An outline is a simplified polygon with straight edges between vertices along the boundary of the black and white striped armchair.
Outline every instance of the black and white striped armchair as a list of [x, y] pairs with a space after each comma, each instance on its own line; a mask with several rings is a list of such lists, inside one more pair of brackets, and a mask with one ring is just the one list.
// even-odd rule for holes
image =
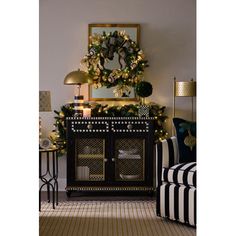
[[193, 226], [196, 226], [196, 162], [183, 163], [179, 163], [179, 152], [178, 145], [176, 136], [171, 138], [164, 140], [160, 143], [156, 145], [156, 190], [157, 195], [156, 204], [156, 210], [157, 216], [165, 217], [174, 220]]

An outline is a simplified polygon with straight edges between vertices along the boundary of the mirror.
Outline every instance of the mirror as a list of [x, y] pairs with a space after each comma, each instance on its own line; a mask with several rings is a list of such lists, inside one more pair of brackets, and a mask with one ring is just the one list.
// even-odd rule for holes
[[[116, 31], [125, 31], [125, 33], [129, 35], [130, 39], [139, 44], [140, 30], [140, 25], [138, 24], [89, 24], [88, 35], [88, 42], [90, 45], [91, 41], [91, 37], [95, 34], [103, 34], [103, 32], [108, 33], [106, 34], [112, 33]], [[113, 91], [115, 87], [108, 88], [104, 87], [98, 88], [94, 88], [94, 86], [90, 84], [89, 89], [89, 100], [98, 101], [112, 101], [117, 100], [115, 101], [131, 100], [136, 101], [137, 99], [135, 95], [134, 89], [133, 87], [129, 88], [132, 89], [126, 93], [123, 93], [123, 95], [118, 97], [116, 97]], [[115, 53], [113, 59], [105, 62], [104, 67], [108, 69], [117, 69], [121, 67], [121, 64], [119, 63], [118, 54]]]

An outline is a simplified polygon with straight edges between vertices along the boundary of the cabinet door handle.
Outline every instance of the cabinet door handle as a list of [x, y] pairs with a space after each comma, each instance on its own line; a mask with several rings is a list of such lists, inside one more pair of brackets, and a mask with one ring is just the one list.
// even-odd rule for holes
[[93, 125], [92, 124], [88, 124], [87, 127], [87, 128], [91, 130], [93, 127]]
[[112, 158], [112, 161], [115, 162], [115, 158]]
[[106, 158], [104, 158], [104, 162], [107, 162], [109, 160]]
[[132, 124], [128, 124], [127, 127], [130, 131], [133, 127], [133, 125]]

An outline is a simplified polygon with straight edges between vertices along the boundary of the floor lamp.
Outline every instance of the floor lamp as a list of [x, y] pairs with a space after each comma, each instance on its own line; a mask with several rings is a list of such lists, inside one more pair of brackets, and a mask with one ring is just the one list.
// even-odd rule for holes
[[90, 77], [86, 72], [79, 70], [77, 71], [73, 71], [71, 72], [65, 77], [64, 82], [65, 85], [75, 85], [76, 87], [76, 89], [74, 93], [74, 115], [77, 116], [83, 116], [83, 101], [84, 97], [81, 95], [80, 94], [81, 85], [89, 82], [91, 78]]
[[[189, 81], [176, 81], [176, 79], [174, 76], [173, 87], [173, 117], [175, 117], [175, 103], [176, 97], [191, 97], [192, 107], [192, 122], [193, 120], [193, 110], [194, 102], [193, 98], [196, 97], [196, 81], [192, 81], [194, 80], [192, 79]], [[172, 126], [172, 133], [174, 133], [173, 131], [174, 129], [172, 124]]]

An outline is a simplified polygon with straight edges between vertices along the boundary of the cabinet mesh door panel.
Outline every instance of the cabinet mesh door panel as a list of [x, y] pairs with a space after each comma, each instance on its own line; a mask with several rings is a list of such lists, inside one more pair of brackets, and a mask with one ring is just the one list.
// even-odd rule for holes
[[76, 155], [75, 154], [76, 160], [76, 166], [75, 175], [76, 180], [87, 181], [98, 181], [105, 180], [104, 160], [105, 156], [105, 141], [104, 139], [94, 138], [84, 138], [82, 139], [77, 139], [76, 142], [76, 151], [75, 149]]
[[127, 138], [124, 138], [120, 139], [116, 139], [115, 142], [115, 172], [116, 180], [125, 181], [143, 181], [144, 179], [144, 174], [145, 164], [144, 160], [145, 146], [145, 140], [141, 138], [139, 139]]

